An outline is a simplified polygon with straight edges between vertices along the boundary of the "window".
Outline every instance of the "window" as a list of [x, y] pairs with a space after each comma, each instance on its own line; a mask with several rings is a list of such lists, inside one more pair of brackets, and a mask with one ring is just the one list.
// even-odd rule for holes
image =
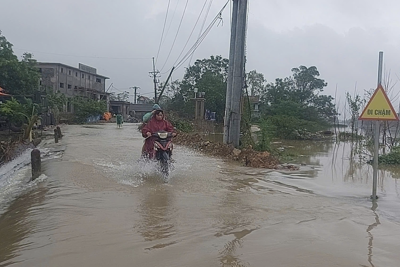
[[61, 68], [60, 72], [63, 73], [63, 68]]
[[70, 84], [68, 84], [68, 89], [71, 89], [72, 87], [72, 85]]
[[90, 75], [88, 75], [88, 80], [90, 80]]
[[60, 88], [64, 88], [64, 83], [60, 83]]
[[81, 78], [84, 78], [84, 74], [83, 75], [82, 73]]
[[78, 77], [78, 72], [77, 73], [76, 71], [75, 76]]
[[101, 79], [100, 78], [96, 78], [96, 82], [99, 83], [101, 83]]
[[68, 73], [70, 76], [72, 72], [71, 71], [70, 69], [68, 72]]

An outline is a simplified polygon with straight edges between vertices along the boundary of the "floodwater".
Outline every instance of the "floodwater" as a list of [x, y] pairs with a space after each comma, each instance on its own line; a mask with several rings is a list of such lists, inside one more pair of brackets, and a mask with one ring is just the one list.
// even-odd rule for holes
[[376, 266], [390, 267], [400, 266], [400, 198], [396, 170], [379, 171], [378, 201], [374, 203], [369, 199], [372, 191], [372, 168], [351, 157], [351, 146], [347, 143], [320, 142], [284, 144], [286, 150], [301, 144], [296, 153], [301, 153], [299, 161], [302, 165], [299, 171], [281, 172], [272, 170], [248, 168], [214, 158], [207, 157], [183, 147], [177, 146], [174, 153], [174, 168], [168, 183], [163, 182], [154, 165], [138, 161], [143, 141], [136, 124], [124, 124], [120, 130], [113, 124], [62, 127], [64, 138], [56, 145], [49, 139], [41, 144], [43, 174], [33, 182], [27, 183], [30, 175], [29, 151], [11, 163], [0, 167], [0, 266], [235, 266]]

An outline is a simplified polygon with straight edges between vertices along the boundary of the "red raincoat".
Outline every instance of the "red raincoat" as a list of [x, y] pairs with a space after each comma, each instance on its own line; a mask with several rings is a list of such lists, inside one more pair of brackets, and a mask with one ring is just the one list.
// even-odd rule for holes
[[[146, 133], [148, 132], [153, 133], [164, 130], [165, 131], [169, 132], [173, 132], [174, 128], [170, 122], [164, 119], [162, 120], [158, 120], [157, 121], [156, 116], [152, 116], [152, 117], [148, 122], [142, 129], [142, 135], [143, 137], [147, 137]], [[145, 140], [145, 143], [143, 147], [142, 154], [150, 158], [154, 158], [154, 142], [156, 138], [151, 136]]]

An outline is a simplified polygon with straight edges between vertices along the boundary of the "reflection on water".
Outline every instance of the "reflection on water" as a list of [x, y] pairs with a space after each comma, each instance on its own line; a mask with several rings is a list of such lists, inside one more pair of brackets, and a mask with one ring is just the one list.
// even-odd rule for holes
[[380, 224], [379, 217], [376, 212], [378, 205], [376, 201], [373, 201], [373, 204], [371, 209], [373, 212], [375, 218], [375, 222], [373, 224], [369, 225], [366, 231], [367, 231], [369, 239], [368, 246], [368, 261], [372, 267], [374, 267], [373, 260], [372, 262], [373, 252], [373, 236], [371, 232], [375, 228]]
[[37, 206], [44, 201], [48, 188], [40, 188], [36, 190], [28, 192], [15, 199], [4, 214], [0, 215], [0, 234], [1, 238], [0, 257], [0, 266], [6, 266], [17, 263], [12, 260], [18, 256], [18, 252], [30, 243], [25, 242], [29, 234], [36, 228], [35, 222], [32, 218], [32, 214], [34, 211], [33, 207]]
[[[335, 142], [331, 140], [321, 141], [303, 141], [283, 140], [273, 144], [274, 148], [282, 150], [286, 154], [297, 155], [287, 163], [291, 163], [303, 165], [300, 172], [305, 178], [312, 178], [315, 184], [310, 185], [314, 187], [320, 187], [320, 193], [334, 190], [328, 194], [336, 192], [347, 195], [360, 195], [369, 196], [372, 191], [372, 183], [373, 167], [366, 163], [372, 159], [370, 151], [365, 150], [363, 146], [358, 142]], [[378, 185], [381, 195], [396, 195], [399, 202], [400, 201], [396, 180], [400, 175], [400, 166], [394, 166], [388, 167], [380, 166], [378, 174]]]
[[[168, 185], [160, 184], [159, 179], [154, 179], [154, 183], [149, 187], [143, 189], [142, 203], [140, 205], [140, 211], [141, 219], [138, 228], [139, 233], [144, 237], [145, 241], [154, 241], [169, 238], [175, 234], [175, 223], [173, 222], [174, 214], [172, 209], [174, 200], [169, 188]], [[167, 243], [158, 244], [148, 248], [149, 250], [163, 247], [173, 244]]]
[[250, 207], [246, 202], [246, 192], [241, 190], [247, 188], [250, 183], [256, 181], [253, 179], [233, 179], [233, 182], [228, 187], [227, 193], [222, 197], [218, 207], [218, 215], [217, 219], [220, 223], [220, 231], [215, 235], [218, 237], [224, 237], [233, 236], [225, 244], [223, 249], [219, 251], [221, 266], [227, 267], [232, 266], [242, 267], [249, 266], [249, 264], [241, 260], [237, 251], [240, 248], [244, 247], [244, 237], [256, 230], [257, 228], [251, 225], [253, 224], [251, 209]]

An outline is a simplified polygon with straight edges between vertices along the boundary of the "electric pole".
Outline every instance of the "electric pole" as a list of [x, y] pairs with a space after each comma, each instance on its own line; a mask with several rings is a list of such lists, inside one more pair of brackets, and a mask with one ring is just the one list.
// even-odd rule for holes
[[160, 77], [159, 75], [159, 71], [156, 71], [155, 66], [154, 57], [152, 58], [153, 60], [153, 72], [150, 72], [150, 77], [154, 78], [153, 79], [154, 87], [154, 100], [156, 103], [157, 99], [157, 87], [158, 79], [156, 79]]
[[137, 102], [137, 90], [141, 88], [136, 86], [135, 86], [133, 87], [129, 87], [133, 89], [134, 89], [134, 99], [133, 103], [136, 104]]
[[248, 0], [233, 0], [232, 19], [231, 38], [229, 60], [228, 79], [227, 83], [226, 104], [224, 123], [224, 134], [223, 142], [226, 144], [232, 144], [236, 147], [239, 147], [240, 132], [241, 106], [242, 90], [244, 86], [245, 45], [247, 22], [247, 10]]

